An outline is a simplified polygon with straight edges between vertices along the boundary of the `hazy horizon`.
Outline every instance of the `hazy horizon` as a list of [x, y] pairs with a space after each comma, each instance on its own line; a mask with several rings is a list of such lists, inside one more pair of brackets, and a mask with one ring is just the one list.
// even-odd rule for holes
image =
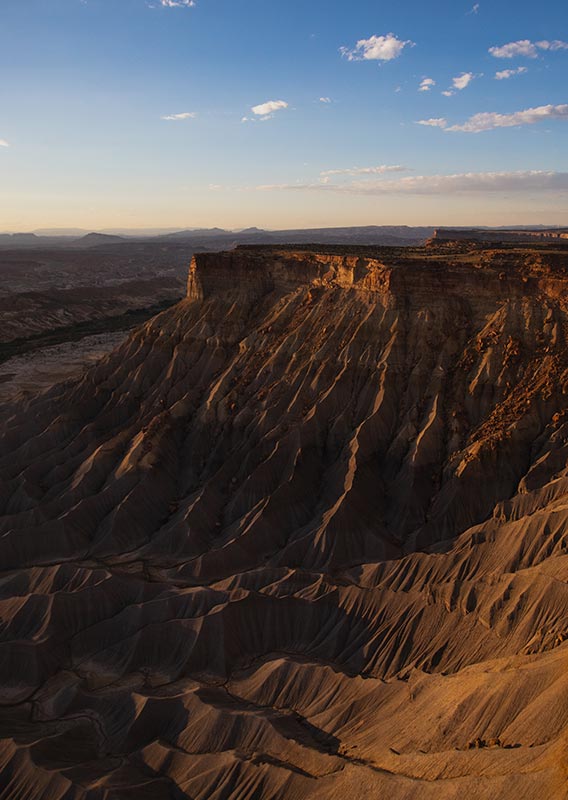
[[465, 229], [475, 228], [520, 229], [536, 228], [541, 229], [561, 229], [568, 226], [542, 223], [520, 223], [508, 225], [497, 224], [492, 226], [479, 224], [478, 226], [466, 224], [458, 225], [431, 224], [409, 225], [404, 222], [381, 225], [373, 223], [366, 225], [344, 225], [300, 226], [296, 228], [263, 228], [253, 225], [236, 228], [223, 228], [217, 225], [198, 227], [183, 225], [179, 227], [169, 227], [161, 228], [151, 227], [129, 228], [62, 228], [23, 230], [0, 230], [0, 236], [33, 235], [43, 237], [79, 237], [94, 233], [113, 236], [134, 237], [138, 236], [151, 237], [186, 231], [194, 232], [219, 230], [229, 234], [237, 234], [255, 229], [267, 233], [278, 233], [279, 231], [325, 229], [333, 230], [343, 228], [352, 229], [370, 227], [384, 228], [397, 227], [442, 229], [446, 228]]

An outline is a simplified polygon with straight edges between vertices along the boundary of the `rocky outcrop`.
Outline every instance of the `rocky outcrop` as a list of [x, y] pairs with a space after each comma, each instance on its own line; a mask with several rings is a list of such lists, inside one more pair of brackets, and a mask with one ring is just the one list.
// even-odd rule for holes
[[33, 399], [3, 422], [0, 443], [0, 667], [1, 795], [10, 798], [77, 800], [148, 798], [370, 798], [563, 798], [566, 793], [568, 555], [567, 551], [568, 435], [567, 265], [561, 254], [507, 251], [294, 250], [279, 248], [194, 256], [185, 300], [152, 320], [80, 380]]

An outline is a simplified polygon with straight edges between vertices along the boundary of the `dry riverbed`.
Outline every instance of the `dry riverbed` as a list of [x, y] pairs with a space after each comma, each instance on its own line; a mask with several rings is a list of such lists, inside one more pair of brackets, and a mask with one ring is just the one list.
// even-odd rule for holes
[[122, 342], [129, 334], [129, 330], [120, 330], [87, 336], [78, 341], [69, 341], [41, 348], [21, 355], [17, 355], [0, 364], [0, 403], [16, 400], [24, 396], [43, 391], [56, 383], [72, 378], [104, 356]]

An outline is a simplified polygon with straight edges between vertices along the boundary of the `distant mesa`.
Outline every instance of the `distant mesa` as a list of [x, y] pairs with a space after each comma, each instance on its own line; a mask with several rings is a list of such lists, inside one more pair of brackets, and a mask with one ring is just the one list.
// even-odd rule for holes
[[202, 228], [181, 230], [173, 233], [167, 234], [162, 237], [165, 240], [169, 240], [187, 238], [194, 238], [206, 236], [227, 236], [231, 235], [231, 231], [216, 227], [212, 228]]
[[431, 241], [472, 241], [494, 243], [515, 243], [562, 242], [568, 243], [568, 228], [540, 229], [452, 229], [440, 228], [435, 230]]
[[100, 233], [92, 232], [73, 241], [73, 245], [76, 247], [88, 247], [109, 244], [115, 244], [125, 242], [125, 238], [120, 236]]

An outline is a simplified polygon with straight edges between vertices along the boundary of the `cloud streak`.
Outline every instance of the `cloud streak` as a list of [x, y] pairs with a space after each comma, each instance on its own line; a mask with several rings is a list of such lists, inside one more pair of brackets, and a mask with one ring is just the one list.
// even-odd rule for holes
[[533, 59], [537, 58], [540, 51], [551, 51], [568, 50], [568, 43], [560, 40], [552, 40], [554, 41], [543, 40], [536, 42], [526, 39], [513, 42], [500, 46], [496, 46], [489, 48], [489, 52], [494, 58], [509, 59], [520, 57], [525, 57]]
[[429, 119], [419, 120], [416, 124], [423, 126], [439, 128], [443, 129], [447, 127], [448, 123], [445, 118], [431, 118]]
[[6, 148], [10, 147], [10, 145], [8, 141], [4, 139], [0, 139], [0, 147]]
[[259, 191], [319, 191], [376, 196], [397, 195], [442, 195], [500, 193], [522, 193], [526, 192], [547, 193], [568, 193], [568, 173], [534, 170], [530, 171], [471, 173], [462, 173], [447, 175], [411, 176], [395, 180], [353, 181], [339, 184], [327, 183], [267, 185], [254, 187]]
[[320, 177], [345, 176], [383, 174], [409, 171], [409, 168], [401, 165], [381, 165], [379, 166], [346, 168], [342, 169], [333, 169], [320, 172]]
[[518, 75], [528, 72], [528, 68], [522, 66], [515, 69], [508, 69], [496, 72], [495, 76], [495, 80], [505, 80]]
[[474, 115], [463, 124], [446, 127], [447, 131], [455, 132], [476, 133], [502, 128], [530, 125], [549, 120], [568, 120], [568, 103], [560, 105], [546, 105], [527, 109], [507, 114], [502, 114], [495, 112], [483, 112]]
[[196, 5], [196, 0], [160, 0], [160, 6], [167, 8], [194, 8]]
[[195, 117], [197, 116], [196, 112], [181, 112], [181, 113], [166, 115], [161, 117], [162, 120], [167, 121], [180, 121], [197, 118]]

